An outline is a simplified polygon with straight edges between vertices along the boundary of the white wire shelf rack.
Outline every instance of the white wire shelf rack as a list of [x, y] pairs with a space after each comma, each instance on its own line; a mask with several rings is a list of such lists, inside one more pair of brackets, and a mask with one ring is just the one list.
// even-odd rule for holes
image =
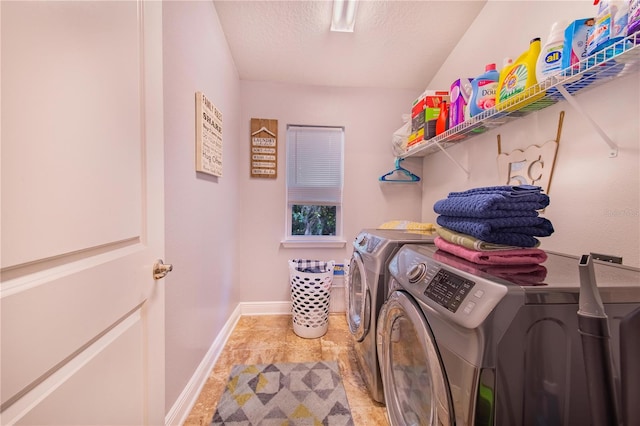
[[[640, 31], [584, 59], [554, 76], [530, 88], [515, 100], [502, 103], [432, 138], [415, 144], [408, 148], [399, 158], [416, 157], [423, 157], [445, 150], [450, 147], [517, 119], [550, 106], [562, 100], [566, 100], [582, 113], [586, 115], [572, 95], [591, 89], [623, 76], [638, 72], [640, 68]], [[617, 154], [617, 147], [588, 115], [589, 120], [611, 149], [609, 156], [614, 158]]]

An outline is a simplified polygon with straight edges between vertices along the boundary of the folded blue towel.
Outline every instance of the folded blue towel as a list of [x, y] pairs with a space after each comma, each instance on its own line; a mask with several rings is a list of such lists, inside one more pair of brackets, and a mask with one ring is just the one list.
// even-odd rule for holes
[[480, 194], [499, 194], [510, 197], [519, 197], [524, 195], [537, 194], [541, 193], [542, 188], [538, 186], [528, 185], [524, 185], [510, 186], [504, 185], [502, 186], [480, 187], [460, 192], [453, 192], [449, 193], [448, 197], [453, 197]]
[[458, 217], [495, 218], [518, 216], [528, 216], [533, 217], [538, 216], [537, 210], [544, 209], [549, 203], [549, 198], [544, 194], [533, 194], [521, 197], [517, 200], [507, 198], [500, 194], [478, 194], [461, 197], [456, 197], [439, 200], [435, 203], [433, 208], [435, 212], [442, 215]]
[[541, 192], [541, 188], [527, 185], [519, 186], [500, 186], [477, 188], [462, 192], [454, 192], [449, 194], [448, 198], [437, 201], [434, 205], [434, 211], [439, 214], [448, 216], [459, 217], [488, 218], [503, 218], [517, 216], [538, 216], [537, 210], [543, 209], [549, 205], [549, 197]]
[[439, 225], [461, 233], [467, 234], [486, 242], [523, 247], [536, 247], [540, 241], [533, 237], [545, 237], [551, 235], [554, 231], [553, 227], [550, 221], [545, 218], [539, 217], [518, 217], [496, 218], [465, 218], [446, 216], [440, 215], [436, 220]]

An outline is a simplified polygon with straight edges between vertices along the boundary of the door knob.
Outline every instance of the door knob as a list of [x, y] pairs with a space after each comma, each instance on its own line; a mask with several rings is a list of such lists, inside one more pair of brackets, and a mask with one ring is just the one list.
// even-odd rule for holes
[[164, 278], [167, 274], [167, 273], [172, 271], [173, 267], [171, 264], [164, 264], [162, 260], [158, 259], [156, 263], [154, 264], [153, 269], [153, 276], [155, 280]]

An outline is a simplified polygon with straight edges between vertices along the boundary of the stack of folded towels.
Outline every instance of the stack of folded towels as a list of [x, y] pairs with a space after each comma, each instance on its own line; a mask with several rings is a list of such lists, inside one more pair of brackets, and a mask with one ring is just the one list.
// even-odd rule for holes
[[546, 237], [554, 232], [551, 222], [545, 218], [539, 216], [538, 210], [542, 210], [549, 205], [549, 197], [543, 193], [540, 187], [528, 185], [500, 186], [476, 188], [461, 192], [451, 192], [446, 199], [437, 201], [434, 206], [434, 211], [439, 214], [437, 224], [441, 226], [437, 229], [438, 236], [433, 243], [440, 249], [477, 264], [492, 265], [523, 265], [540, 264], [547, 259], [546, 253], [538, 248], [540, 241], [535, 237]]

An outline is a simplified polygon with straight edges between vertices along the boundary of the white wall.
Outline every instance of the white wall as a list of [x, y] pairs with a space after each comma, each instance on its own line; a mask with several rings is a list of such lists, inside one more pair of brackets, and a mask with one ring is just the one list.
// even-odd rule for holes
[[[394, 168], [394, 158], [391, 148], [391, 134], [402, 124], [401, 113], [409, 110], [411, 103], [419, 93], [411, 91], [317, 87], [247, 81], [241, 81], [242, 118], [239, 145], [239, 160], [236, 165], [239, 173], [241, 197], [238, 215], [239, 220], [237, 253], [239, 269], [238, 283], [241, 301], [290, 301], [287, 260], [294, 258], [334, 259], [339, 263], [352, 252], [352, 241], [362, 228], [375, 227], [386, 221], [394, 219], [420, 220], [421, 184], [380, 184], [378, 177]], [[345, 126], [344, 233], [347, 244], [343, 249], [285, 249], [279, 245], [285, 234], [285, 164], [286, 124]], [[250, 178], [249, 168], [250, 118], [278, 119], [278, 176], [277, 180]], [[416, 173], [420, 168], [420, 159], [411, 159], [402, 165]]]
[[[183, 2], [167, 2], [163, 3], [165, 143], [165, 188], [166, 262], [174, 264], [174, 271], [166, 277], [162, 285], [166, 286], [166, 409], [170, 409], [198, 366], [240, 299], [234, 285], [237, 280], [235, 257], [239, 187], [238, 175], [239, 145], [246, 140], [239, 137], [240, 90], [238, 76], [212, 2], [187, 1]], [[223, 112], [223, 177], [219, 178], [195, 172], [195, 91], [201, 91]]]
[[[625, 264], [640, 267], [640, 226], [639, 222], [640, 198], [640, 134], [639, 130], [640, 102], [639, 78], [637, 73], [578, 94], [575, 98], [620, 147], [617, 158], [608, 158], [609, 148], [584, 118], [565, 101], [450, 148], [448, 152], [470, 171], [469, 179], [441, 153], [424, 158], [424, 177], [430, 184], [424, 186], [422, 205], [422, 220], [435, 222], [433, 204], [450, 192], [481, 186], [499, 184], [496, 164], [497, 150], [496, 135], [501, 134], [503, 153], [555, 139], [559, 111], [564, 110], [566, 114], [549, 196], [552, 202], [543, 214], [554, 224], [555, 232], [551, 237], [541, 239], [543, 249], [577, 254], [596, 252], [622, 256]], [[529, 39], [539, 35], [545, 41], [553, 21], [560, 19], [570, 20], [587, 17], [595, 10], [590, 1], [540, 2], [507, 2], [496, 1], [488, 3], [428, 87], [436, 88], [447, 87], [460, 75], [471, 76], [482, 72], [486, 63], [496, 62], [501, 66], [503, 56], [516, 57], [527, 48]], [[513, 28], [508, 30], [496, 31], [503, 23]], [[527, 19], [512, 19], [526, 14]]]
[[447, 89], [453, 81], [460, 77], [473, 77], [484, 72], [486, 63], [495, 63], [500, 70], [504, 57], [510, 57], [514, 60], [529, 47], [530, 40], [540, 36], [542, 44], [546, 42], [553, 22], [563, 20], [569, 21], [595, 15], [597, 8], [591, 0], [549, 1], [529, 1], [517, 0], [511, 1], [493, 0], [488, 2], [466, 32], [438, 72], [426, 87]]
[[[212, 2], [165, 2], [163, 15], [164, 45], [166, 261], [174, 264], [174, 271], [165, 279], [166, 293], [166, 409], [172, 407], [191, 379], [235, 307], [241, 302], [290, 301], [287, 259], [295, 257], [334, 259], [340, 263], [352, 253], [351, 242], [361, 228], [376, 226], [390, 219], [420, 220], [422, 187], [417, 184], [379, 184], [378, 177], [393, 168], [391, 134], [402, 124], [401, 117], [418, 93], [407, 91], [310, 87], [254, 82], [240, 82]], [[285, 211], [285, 136], [287, 123], [345, 126], [344, 238], [348, 241], [343, 249], [282, 249], [279, 244], [284, 235]], [[223, 113], [224, 177], [218, 178], [195, 173], [195, 91], [202, 91]], [[279, 119], [278, 180], [249, 178], [249, 148], [250, 118]], [[402, 165], [417, 173], [422, 168], [420, 159], [409, 159]]]
[[[568, 111], [550, 196], [553, 202], [545, 214], [556, 226], [556, 234], [543, 240], [543, 248], [571, 252], [587, 250], [623, 255], [626, 263], [638, 265], [638, 200], [639, 186], [638, 165], [638, 81], [631, 77], [577, 96], [621, 146], [619, 157], [607, 159], [608, 148], [565, 102], [466, 142], [448, 151], [472, 170], [470, 180], [441, 154], [407, 160], [403, 165], [424, 178], [420, 185], [380, 184], [377, 178], [392, 168], [391, 133], [401, 125], [400, 115], [408, 110], [418, 92], [369, 89], [343, 89], [245, 81], [240, 83], [213, 5], [208, 2], [166, 2], [164, 9], [166, 259], [176, 267], [166, 279], [166, 409], [175, 402], [238, 302], [289, 301], [287, 259], [298, 257], [342, 260], [352, 252], [351, 242], [361, 228], [376, 226], [385, 221], [395, 219], [435, 221], [432, 204], [450, 191], [495, 183], [497, 176], [495, 135], [501, 132], [504, 150], [520, 148], [554, 137], [559, 109]], [[285, 233], [285, 133], [287, 124], [338, 125], [346, 127], [344, 210], [344, 236], [348, 244], [342, 249], [285, 249], [279, 244]], [[541, 2], [543, 9], [536, 8], [533, 2], [489, 2], [433, 81], [424, 87], [445, 88], [459, 75], [482, 72], [486, 62], [501, 62], [504, 56], [515, 56], [525, 49], [530, 38], [540, 35], [544, 38], [558, 13], [582, 18], [592, 10], [591, 1]], [[224, 113], [224, 178], [215, 178], [196, 174], [194, 167], [194, 92], [201, 89]], [[252, 179], [249, 175], [249, 127], [251, 118], [266, 118], [279, 120], [278, 180]], [[512, 25], [512, 31], [496, 32], [498, 23]], [[600, 107], [604, 99], [616, 99], [616, 106]], [[510, 18], [527, 15], [527, 20]]]

